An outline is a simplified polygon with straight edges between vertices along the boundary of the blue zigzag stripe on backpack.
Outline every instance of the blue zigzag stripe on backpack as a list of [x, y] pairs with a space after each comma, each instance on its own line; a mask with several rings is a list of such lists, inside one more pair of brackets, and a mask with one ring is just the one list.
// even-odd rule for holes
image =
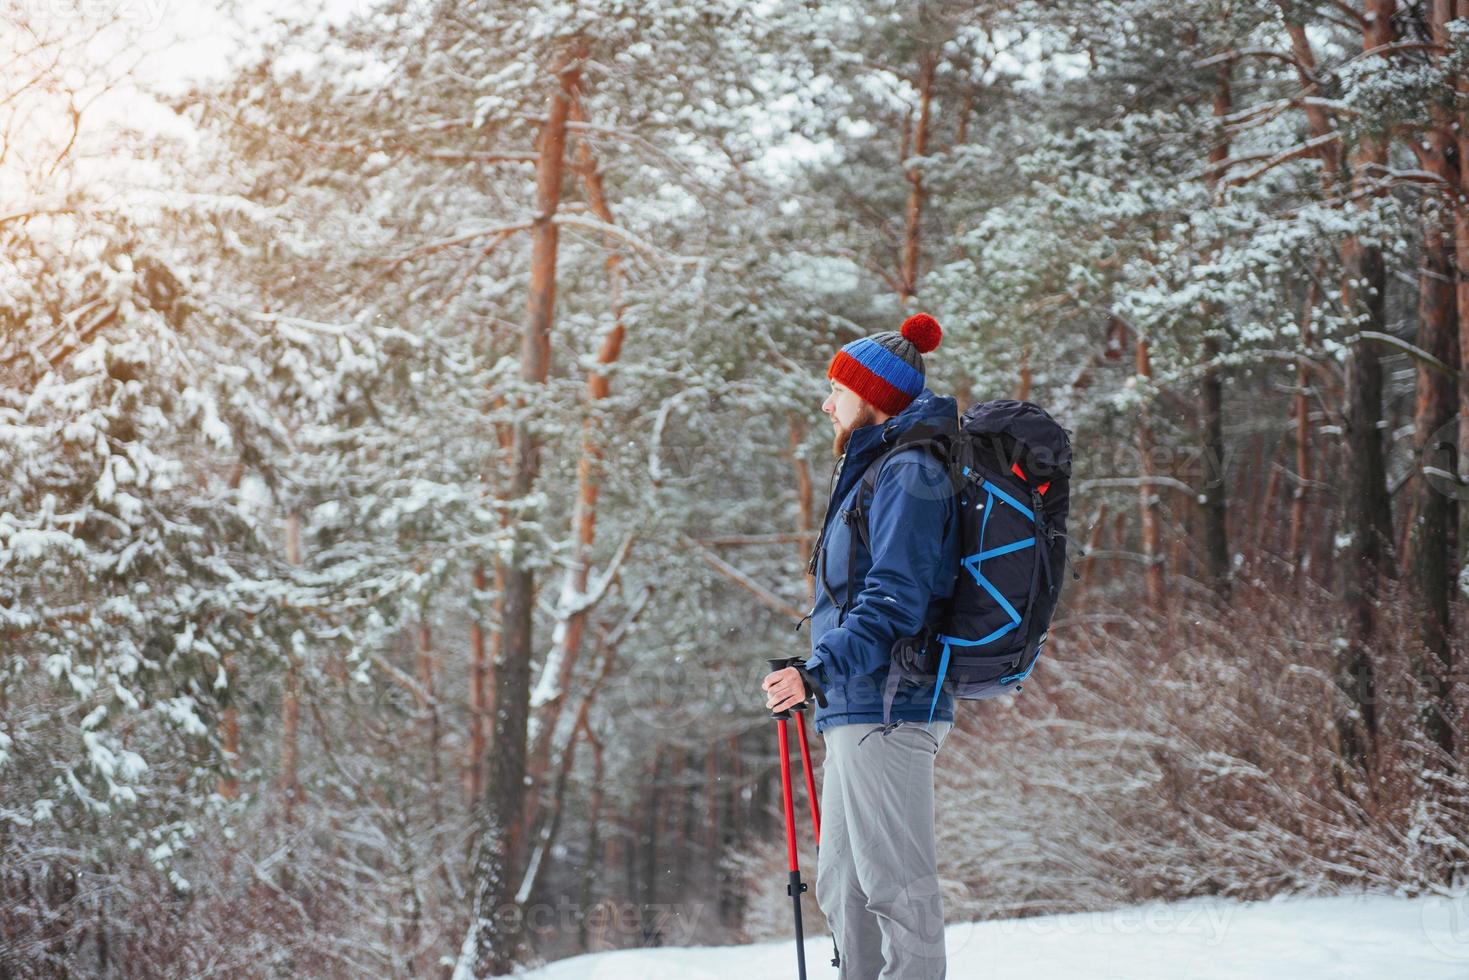
[[[1065, 568], [1072, 451], [1068, 434], [1049, 414], [1029, 401], [997, 400], [973, 404], [956, 423], [915, 426], [883, 457], [873, 462], [863, 475], [870, 492], [885, 456], [919, 444], [946, 463], [958, 505], [959, 562], [953, 595], [940, 620], [895, 644], [884, 693], [884, 722], [889, 725], [892, 703], [900, 684], [906, 681], [932, 685], [931, 720], [942, 688], [958, 699], [981, 700], [1018, 691], [1031, 673], [1043, 647], [1063, 583], [1056, 570]], [[868, 545], [865, 511], [856, 524], [861, 543]]]

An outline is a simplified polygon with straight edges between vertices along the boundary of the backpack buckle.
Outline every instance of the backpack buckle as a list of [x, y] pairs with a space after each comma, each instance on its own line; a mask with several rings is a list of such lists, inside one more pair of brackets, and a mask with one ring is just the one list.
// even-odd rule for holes
[[929, 673], [923, 668], [927, 658], [928, 646], [933, 634], [932, 628], [925, 624], [917, 635], [901, 638], [895, 642], [892, 652], [892, 659], [904, 674], [918, 674]]

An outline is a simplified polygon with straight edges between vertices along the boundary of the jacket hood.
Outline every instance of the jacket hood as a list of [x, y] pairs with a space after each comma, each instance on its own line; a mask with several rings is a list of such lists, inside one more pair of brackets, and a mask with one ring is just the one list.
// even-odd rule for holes
[[[937, 419], [958, 420], [957, 402], [953, 397], [937, 395], [926, 387], [903, 411], [885, 422], [863, 427], [854, 431], [848, 445], [848, 455], [853, 454], [857, 439], [869, 429], [874, 430], [874, 435], [867, 437], [877, 445], [893, 442], [897, 436], [919, 423]], [[866, 447], [867, 439], [855, 449], [856, 454], [860, 455]]]

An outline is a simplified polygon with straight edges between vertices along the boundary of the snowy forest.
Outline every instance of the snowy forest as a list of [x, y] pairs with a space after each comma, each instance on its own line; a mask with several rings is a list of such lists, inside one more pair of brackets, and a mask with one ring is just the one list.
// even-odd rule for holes
[[[0, 14], [0, 977], [486, 977], [602, 949], [746, 943], [790, 936], [778, 753], [760, 682], [768, 659], [809, 654], [807, 568], [836, 462], [822, 405], [832, 353], [921, 309], [944, 326], [927, 384], [961, 404], [1011, 397], [1039, 403], [1072, 433], [1071, 566], [1043, 658], [1017, 697], [961, 705], [937, 772], [939, 863], [951, 922], [1113, 908], [1159, 899], [1370, 893], [1455, 895], [1469, 883], [1469, 689], [1463, 681], [1469, 572], [1469, 286], [1469, 0], [372, 0], [219, 6], [191, 41], [179, 2], [19, 0]], [[807, 935], [824, 928], [808, 897]]]

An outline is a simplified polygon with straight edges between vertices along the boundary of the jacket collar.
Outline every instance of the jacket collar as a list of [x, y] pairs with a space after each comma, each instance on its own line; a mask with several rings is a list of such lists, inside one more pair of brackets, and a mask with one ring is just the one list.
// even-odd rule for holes
[[822, 535], [838, 509], [837, 504], [845, 500], [852, 488], [861, 478], [868, 466], [885, 452], [896, 440], [898, 436], [920, 422], [940, 418], [957, 419], [957, 402], [951, 396], [938, 396], [926, 387], [902, 412], [883, 422], [866, 425], [854, 430], [849, 438], [844, 454], [837, 463], [839, 475], [836, 480], [829, 500]]

